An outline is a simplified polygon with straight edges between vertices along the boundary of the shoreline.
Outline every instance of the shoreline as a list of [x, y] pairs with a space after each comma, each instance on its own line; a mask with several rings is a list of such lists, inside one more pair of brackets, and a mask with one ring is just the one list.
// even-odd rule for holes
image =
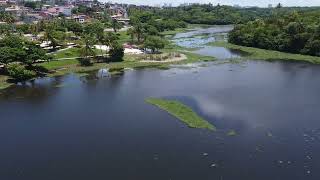
[[206, 45], [211, 46], [223, 47], [235, 50], [244, 51], [242, 52], [248, 53], [248, 56], [240, 57], [235, 59], [241, 59], [245, 58], [255, 60], [274, 61], [278, 61], [299, 62], [305, 62], [313, 64], [320, 64], [320, 57], [307, 55], [295, 54], [283, 52], [271, 50], [262, 49], [253, 47], [249, 47], [232, 44], [227, 42], [221, 42], [211, 42]]
[[[199, 55], [191, 52], [184, 52], [184, 59], [177, 60], [173, 61], [162, 61], [164, 62], [156, 61], [148, 62], [138, 61], [134, 55], [126, 55], [123, 62], [101, 63], [95, 63], [91, 66], [86, 67], [80, 66], [77, 59], [71, 59], [60, 61], [56, 61], [46, 62], [38, 64], [46, 68], [51, 71], [56, 71], [52, 73], [48, 73], [45, 77], [53, 77], [60, 76], [71, 73], [84, 73], [104, 68], [114, 69], [129, 68], [151, 68], [168, 69], [169, 65], [178, 64], [185, 64], [204, 61], [213, 61], [216, 59], [212, 57]], [[0, 81], [0, 91], [6, 89], [15, 84], [16, 83], [10, 83], [6, 81], [9, 77], [2, 74], [0, 80], [3, 79], [5, 80]]]
[[[176, 60], [164, 61], [141, 61], [137, 60], [137, 54], [125, 54], [124, 61], [120, 62], [106, 63], [95, 63], [91, 66], [86, 67], [80, 66], [77, 57], [62, 57], [65, 55], [70, 54], [71, 56], [76, 54], [76, 52], [73, 52], [71, 48], [65, 51], [61, 51], [57, 58], [65, 58], [64, 60], [45, 62], [40, 63], [36, 64], [46, 68], [50, 71], [54, 71], [53, 73], [49, 73], [44, 77], [53, 77], [60, 76], [71, 73], [83, 73], [92, 71], [97, 70], [103, 68], [113, 68], [117, 69], [124, 68], [151, 68], [168, 69], [170, 64], [185, 64], [204, 61], [213, 61], [216, 59], [213, 57], [200, 55], [192, 52], [193, 51], [188, 51], [189, 49], [178, 46], [172, 42], [163, 51], [164, 53], [173, 52], [177, 52], [182, 53], [184, 57], [180, 59]], [[173, 35], [179, 33], [187, 32], [197, 27], [201, 27], [201, 25], [190, 24], [185, 28], [181, 28], [174, 31], [169, 31], [163, 32], [168, 34]], [[0, 91], [6, 89], [15, 84], [6, 81], [11, 77], [4, 75], [0, 75]], [[98, 54], [100, 50], [97, 49]], [[68, 50], [72, 51], [69, 53]]]

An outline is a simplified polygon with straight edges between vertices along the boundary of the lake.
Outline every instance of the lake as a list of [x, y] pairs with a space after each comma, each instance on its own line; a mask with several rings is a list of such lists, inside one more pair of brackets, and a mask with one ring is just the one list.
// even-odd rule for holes
[[[241, 54], [225, 48], [223, 54], [214, 62], [175, 66], [168, 70], [149, 69], [135, 70], [127, 70], [122, 76], [99, 78], [95, 77], [95, 72], [84, 78], [73, 74], [51, 78], [42, 78], [34, 81], [16, 85], [0, 92], [0, 179], [9, 180], [84, 180], [117, 179], [176, 180], [185, 179], [218, 180], [234, 180], [238, 179], [253, 180], [280, 180], [289, 179], [318, 180], [320, 176], [318, 169], [320, 165], [320, 95], [320, 66], [302, 63], [252, 61], [248, 60], [237, 63], [218, 63], [231, 56], [240, 56]], [[190, 128], [165, 112], [144, 102], [147, 97], [155, 97], [179, 100], [189, 106], [200, 115], [218, 128], [217, 132]], [[219, 36], [225, 33], [225, 27], [213, 27], [209, 30], [197, 29], [192, 32], [198, 35], [209, 33]], [[205, 46], [205, 42], [200, 42], [197, 52], [212, 56], [210, 47]], [[198, 43], [192, 36], [180, 33], [174, 39], [188, 38]], [[231, 131], [237, 132], [235, 136], [227, 135]]]

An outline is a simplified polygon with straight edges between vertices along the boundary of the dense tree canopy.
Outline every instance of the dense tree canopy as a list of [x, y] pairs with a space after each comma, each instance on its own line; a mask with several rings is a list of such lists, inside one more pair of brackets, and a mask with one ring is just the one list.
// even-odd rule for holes
[[159, 50], [164, 48], [167, 42], [162, 38], [158, 36], [148, 36], [145, 41], [143, 45], [144, 48], [149, 49], [153, 52], [151, 53], [157, 52]]
[[270, 17], [249, 22], [241, 25], [237, 25], [233, 31], [229, 35], [229, 41], [236, 44], [241, 45], [261, 48], [282, 51], [294, 53], [298, 53], [311, 55], [320, 56], [320, 22], [319, 18], [320, 11], [301, 12], [299, 13], [295, 11], [294, 12], [285, 14], [276, 12]]
[[6, 12], [2, 12], [1, 10], [0, 15], [0, 21], [2, 21], [11, 24], [9, 23], [13, 23], [15, 20], [14, 16], [13, 16], [10, 14]]
[[[131, 7], [129, 11], [130, 16], [137, 14], [137, 12], [147, 12], [154, 15], [158, 19], [167, 19], [173, 20], [177, 22], [184, 22], [194, 24], [207, 24], [214, 25], [237, 24], [245, 23], [247, 22], [262, 18], [265, 18], [271, 16], [275, 10], [280, 11], [285, 13], [293, 11], [297, 11], [302, 12], [315, 10], [320, 8], [316, 7], [284, 7], [280, 6], [279, 8], [263, 8], [255, 7], [245, 8], [235, 7], [223, 5], [215, 5], [208, 3], [210, 4], [202, 4], [182, 5], [177, 7], [173, 7], [157, 8], [156, 7], [143, 10], [139, 8]], [[150, 19], [145, 18], [145, 22]]]
[[18, 36], [12, 35], [10, 35], [0, 40], [0, 63], [5, 64], [7, 64], [13, 62], [20, 62], [30, 66], [31, 65], [37, 60], [43, 60], [47, 58], [46, 53], [40, 46], [35, 44], [35, 43], [27, 41]]

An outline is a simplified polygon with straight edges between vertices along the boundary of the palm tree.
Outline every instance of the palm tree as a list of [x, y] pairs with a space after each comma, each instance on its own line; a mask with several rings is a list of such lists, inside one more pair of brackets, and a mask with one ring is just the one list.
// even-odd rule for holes
[[30, 28], [31, 29], [31, 33], [36, 36], [37, 35], [39, 34], [39, 30], [37, 25], [36, 24], [32, 24]]
[[133, 30], [134, 34], [136, 34], [138, 42], [139, 43], [140, 43], [143, 35], [143, 28], [141, 23], [139, 23], [135, 25]]
[[131, 39], [131, 43], [135, 42], [134, 41], [135, 32], [133, 32], [135, 31], [131, 28], [127, 30], [127, 35], [130, 35]]
[[115, 33], [117, 32], [117, 30], [121, 28], [121, 24], [115, 19], [113, 19], [112, 22], [112, 27]]
[[[116, 34], [111, 32], [107, 32], [104, 36], [103, 41], [101, 43], [106, 46], [111, 47], [114, 43], [115, 42], [116, 42], [119, 38]], [[109, 50], [105, 50], [107, 51]], [[109, 52], [105, 52], [107, 53]]]
[[51, 25], [47, 25], [44, 31], [45, 32], [44, 37], [45, 40], [51, 43], [50, 44], [50, 45], [53, 49], [54, 51], [59, 44], [58, 40], [54, 37], [54, 27]]
[[84, 45], [81, 49], [80, 53], [81, 57], [88, 59], [89, 58], [92, 56], [95, 56], [95, 52], [93, 48], [93, 46], [95, 43], [95, 38], [90, 35], [84, 35], [83, 40]]

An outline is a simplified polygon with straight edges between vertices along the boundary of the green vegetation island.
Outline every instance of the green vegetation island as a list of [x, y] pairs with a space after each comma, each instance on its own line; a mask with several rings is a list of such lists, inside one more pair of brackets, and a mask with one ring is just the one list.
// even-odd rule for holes
[[149, 98], [145, 100], [146, 102], [156, 106], [161, 109], [167, 112], [183, 122], [184, 123], [189, 127], [191, 128], [195, 128], [206, 129], [214, 131], [216, 130], [216, 127], [196, 114], [191, 108], [183, 104], [178, 101], [161, 99], [157, 98]]

